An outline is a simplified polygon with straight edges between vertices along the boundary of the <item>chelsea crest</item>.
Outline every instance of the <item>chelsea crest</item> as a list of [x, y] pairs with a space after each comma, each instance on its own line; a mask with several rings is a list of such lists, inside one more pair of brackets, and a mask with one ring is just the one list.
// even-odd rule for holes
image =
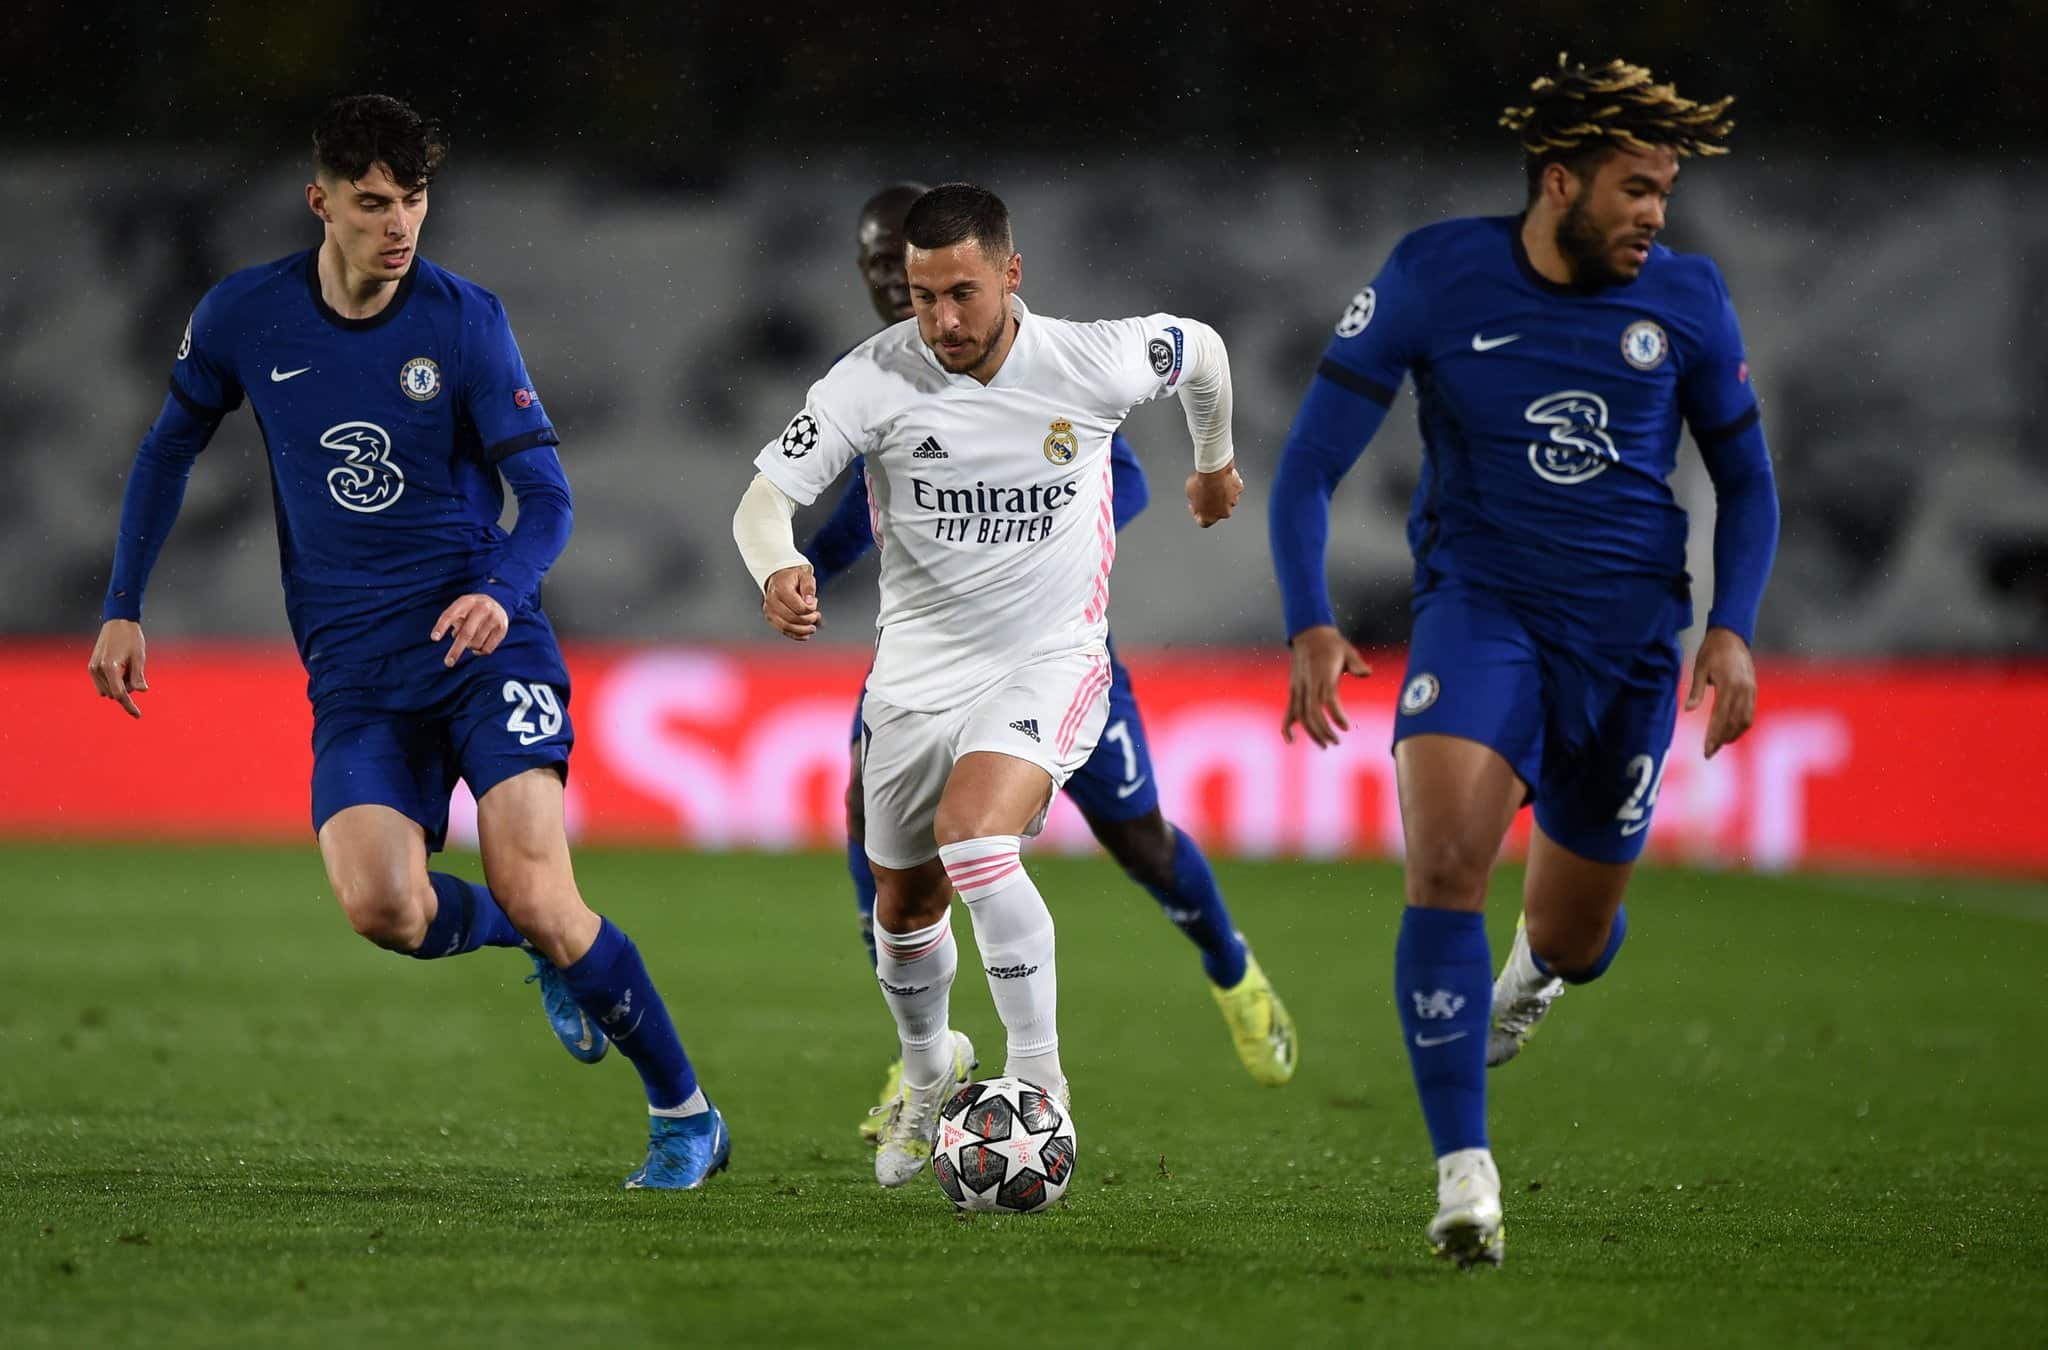
[[418, 402], [430, 401], [440, 392], [442, 380], [437, 363], [428, 357], [415, 357], [405, 363], [401, 369], [400, 380], [401, 389], [409, 399]]
[[1644, 319], [1631, 324], [1623, 333], [1621, 341], [1622, 354], [1629, 364], [1638, 370], [1647, 371], [1655, 369], [1662, 364], [1669, 352], [1669, 341], [1664, 329], [1654, 321]]

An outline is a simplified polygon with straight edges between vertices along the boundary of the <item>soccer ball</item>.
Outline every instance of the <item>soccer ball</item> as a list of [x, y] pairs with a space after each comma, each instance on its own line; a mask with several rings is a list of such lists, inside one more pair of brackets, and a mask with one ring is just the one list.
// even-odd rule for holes
[[956, 1207], [964, 1211], [1032, 1213], [1060, 1200], [1073, 1176], [1076, 1154], [1076, 1134], [1071, 1116], [1054, 1096], [1034, 1084], [1011, 1076], [966, 1084], [943, 1106], [932, 1167], [937, 1182]]

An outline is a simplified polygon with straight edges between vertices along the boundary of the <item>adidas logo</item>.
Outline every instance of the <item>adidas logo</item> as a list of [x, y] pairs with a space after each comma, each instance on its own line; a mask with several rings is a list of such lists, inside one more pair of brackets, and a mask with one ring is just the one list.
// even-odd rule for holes
[[927, 436], [913, 451], [911, 457], [915, 459], [947, 459], [951, 456], [933, 437]]
[[1009, 724], [1010, 728], [1027, 736], [1035, 742], [1040, 742], [1040, 735], [1036, 719], [1022, 719]]

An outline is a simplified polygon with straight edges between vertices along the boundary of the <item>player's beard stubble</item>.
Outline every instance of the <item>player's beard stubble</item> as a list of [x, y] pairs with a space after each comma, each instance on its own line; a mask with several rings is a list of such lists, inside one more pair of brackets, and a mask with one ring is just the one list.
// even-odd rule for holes
[[1634, 278], [1619, 271], [1609, 260], [1610, 241], [1594, 221], [1588, 208], [1591, 191], [1582, 191], [1567, 210], [1557, 226], [1556, 245], [1569, 270], [1574, 286], [1588, 289], [1626, 283]]
[[934, 345], [933, 351], [940, 363], [949, 373], [966, 375], [977, 371], [987, 361], [1013, 316], [1005, 293], [997, 318], [991, 328], [961, 354], [950, 359], [944, 349]]

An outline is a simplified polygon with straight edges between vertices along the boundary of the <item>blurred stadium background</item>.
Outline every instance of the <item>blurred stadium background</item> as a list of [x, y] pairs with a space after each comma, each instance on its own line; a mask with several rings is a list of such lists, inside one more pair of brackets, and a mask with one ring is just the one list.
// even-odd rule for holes
[[[2037, 301], [2048, 275], [2043, 96], [2025, 54], [2048, 46], [2048, 5], [2017, 4], [1980, 23], [1916, 4], [1656, 7], [1623, 19], [1612, 6], [1568, 2], [1483, 21], [1431, 3], [1179, 6], [1126, 14], [1058, 4], [1038, 12], [1029, 44], [994, 12], [890, 31], [879, 21], [776, 1], [668, 16], [519, 2], [456, 18], [385, 3], [290, 12], [252, 3], [97, 11], [27, 0], [0, 63], [8, 276], [0, 322], [0, 387], [14, 416], [0, 520], [0, 670], [20, 712], [0, 732], [0, 833], [304, 839], [305, 715], [282, 621], [266, 470], [253, 420], [231, 418], [202, 462], [149, 596], [153, 693], [138, 727], [92, 699], [84, 674], [125, 473], [192, 303], [218, 276], [317, 239], [299, 199], [305, 126], [336, 88], [376, 87], [409, 97], [450, 125], [456, 152], [436, 191], [425, 251], [501, 294], [562, 436], [578, 504], [576, 537], [549, 581], [548, 608], [576, 651], [577, 826], [584, 839], [771, 847], [832, 842], [844, 725], [874, 604], [870, 565], [828, 594], [830, 653], [779, 648], [760, 623], [727, 529], [750, 459], [832, 357], [874, 326], [852, 265], [854, 212], [881, 182], [971, 176], [998, 187], [1017, 214], [1031, 302], [1076, 317], [1176, 308], [1214, 321], [1232, 344], [1249, 512], [1211, 536], [1187, 529], [1176, 497], [1186, 451], [1176, 409], [1141, 409], [1131, 428], [1153, 474], [1156, 504], [1125, 536], [1112, 615], [1152, 720], [1171, 811], [1237, 853], [1383, 854], [1396, 843], [1384, 733], [1399, 654], [1357, 698], [1368, 724], [1340, 756], [1279, 746], [1280, 642], [1259, 490], [1333, 319], [1404, 229], [1447, 214], [1514, 210], [1521, 179], [1495, 112], [1559, 48], [1625, 52], [1689, 87], [1738, 95], [1736, 154], [1687, 171], [1667, 240], [1719, 259], [1743, 317], [1784, 498], [1784, 541], [1759, 628], [1764, 714], [1749, 740], [1709, 766], [1683, 728], [1655, 830], [1663, 856], [1768, 868], [1807, 862], [2048, 870], [2048, 843], [2033, 821], [2048, 743], [2048, 475], [2038, 442], [2048, 370]], [[1385, 649], [1405, 634], [1408, 561], [1400, 526], [1419, 456], [1407, 399], [1342, 493], [1331, 577], [1350, 633]], [[1678, 487], [1693, 516], [1698, 612], [1710, 587], [1711, 487], [1689, 454]], [[132, 788], [111, 810], [92, 776], [123, 763]], [[1063, 814], [1052, 841], [1082, 848], [1079, 822]]]
[[[2048, 81], [2048, 0], [1977, 6], [1846, 0], [1764, 5], [1337, 3], [910, 7], [605, 3], [104, 5], [14, 0], [0, 62], [0, 886], [14, 957], [0, 986], [0, 1346], [892, 1344], [957, 1328], [1083, 1345], [1875, 1345], [2044, 1345], [2048, 1083], [2035, 1073], [2048, 916], [2048, 406]], [[1643, 61], [1687, 90], [1737, 95], [1735, 154], [1686, 169], [1667, 240], [1717, 257], [1742, 315], [1784, 502], [1783, 542], [1758, 633], [1762, 713], [1749, 737], [1707, 763], [1686, 717], [1665, 778], [1627, 959], [1490, 1088], [1516, 1241], [1498, 1277], [1464, 1279], [1422, 1257], [1429, 1160], [1384, 1000], [1401, 887], [1388, 740], [1410, 575], [1400, 526], [1419, 458], [1408, 395], [1340, 494], [1330, 572], [1343, 623], [1380, 654], [1340, 751], [1281, 745], [1286, 658], [1263, 526], [1272, 463], [1333, 321], [1403, 230], [1450, 213], [1516, 210], [1523, 180], [1496, 113], [1560, 50]], [[1217, 324], [1232, 347], [1246, 514], [1205, 535], [1184, 520], [1185, 431], [1170, 405], [1132, 419], [1155, 499], [1120, 548], [1111, 617], [1136, 677], [1168, 812], [1207, 842], [1235, 911], [1301, 1022], [1302, 1073], [1277, 1095], [1238, 1073], [1186, 944], [1058, 807], [1038, 865], [1060, 924], [1062, 1006], [1086, 1134], [1072, 1209], [1017, 1223], [956, 1223], [934, 1187], [877, 1194], [854, 1127], [889, 1049], [838, 856], [840, 793], [874, 604], [871, 562], [828, 593], [826, 640], [802, 651], [768, 635], [728, 534], [750, 461], [830, 360], [874, 325], [853, 264], [855, 212], [872, 188], [900, 178], [985, 180], [1012, 203], [1033, 306], [1082, 318], [1178, 308]], [[221, 275], [316, 241], [300, 199], [308, 127], [327, 96], [369, 88], [409, 98], [454, 133], [423, 251], [501, 294], [562, 439], [578, 520], [546, 601], [569, 646], [578, 741], [570, 802], [581, 885], [638, 937], [740, 1142], [735, 1172], [689, 1198], [613, 1190], [644, 1136], [629, 1072], [572, 1065], [543, 1033], [515, 955], [417, 966], [348, 938], [308, 832], [309, 718], [281, 607], [267, 470], [253, 420], [238, 412], [202, 459], [148, 596], [151, 685], [140, 724], [93, 695], [87, 673], [125, 477], [195, 300]], [[1712, 491], [1689, 449], [1679, 477], [1701, 600], [1711, 585]], [[954, 1003], [987, 1052], [1001, 1037], [973, 978]], [[1488, 927], [1504, 951], [1520, 869], [1497, 876]]]

